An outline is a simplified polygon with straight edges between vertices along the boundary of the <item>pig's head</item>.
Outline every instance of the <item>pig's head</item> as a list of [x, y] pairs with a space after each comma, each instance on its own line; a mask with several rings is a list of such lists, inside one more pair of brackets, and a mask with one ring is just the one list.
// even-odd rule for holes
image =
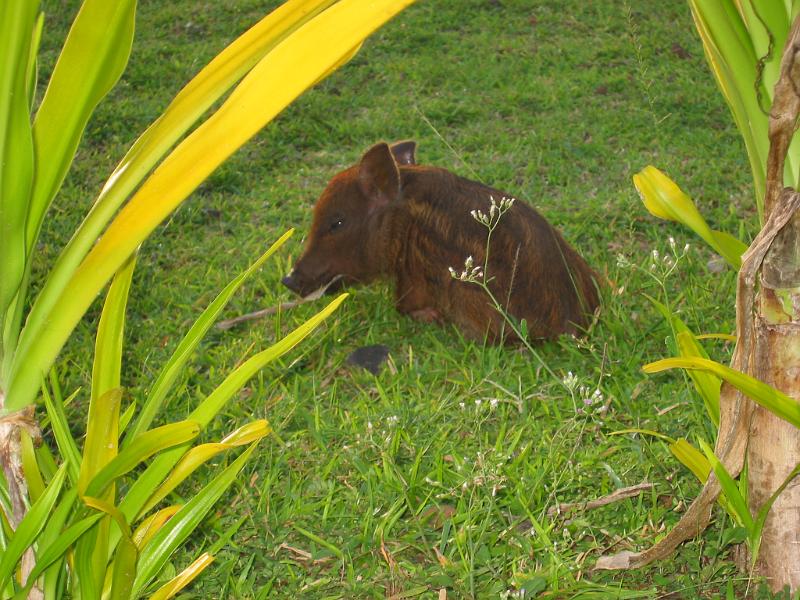
[[311, 229], [308, 235], [305, 251], [292, 270], [281, 282], [300, 296], [305, 297], [323, 288], [338, 288], [347, 283], [368, 283], [379, 274], [379, 263], [375, 248], [369, 247], [370, 229], [375, 226], [377, 212], [399, 197], [401, 188], [399, 166], [415, 164], [415, 141], [405, 141], [389, 145], [385, 143], [376, 144], [364, 154], [359, 163], [334, 176], [315, 204]]

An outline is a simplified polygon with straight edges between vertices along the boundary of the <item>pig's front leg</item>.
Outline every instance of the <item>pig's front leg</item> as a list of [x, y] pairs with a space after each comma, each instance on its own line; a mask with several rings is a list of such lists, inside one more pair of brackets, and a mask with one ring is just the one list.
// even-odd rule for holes
[[424, 283], [411, 281], [409, 278], [401, 277], [397, 282], [395, 293], [396, 298], [395, 303], [396, 308], [399, 312], [424, 323], [443, 322], [443, 317], [441, 313], [435, 306], [434, 298], [432, 297]]

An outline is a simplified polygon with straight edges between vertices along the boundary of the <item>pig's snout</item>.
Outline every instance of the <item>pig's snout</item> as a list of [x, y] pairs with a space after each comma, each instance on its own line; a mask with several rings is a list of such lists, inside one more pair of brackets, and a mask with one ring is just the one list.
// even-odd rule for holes
[[288, 289], [303, 298], [307, 297], [326, 285], [330, 279], [326, 277], [310, 276], [306, 270], [302, 270], [295, 266], [281, 281]]
[[289, 274], [282, 278], [281, 283], [287, 287], [290, 291], [300, 294], [300, 286], [298, 283], [296, 275], [293, 269]]

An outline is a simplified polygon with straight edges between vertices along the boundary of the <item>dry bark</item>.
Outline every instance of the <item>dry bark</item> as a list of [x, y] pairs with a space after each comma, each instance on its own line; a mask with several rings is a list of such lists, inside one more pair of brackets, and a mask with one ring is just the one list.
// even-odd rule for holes
[[[21, 455], [20, 435], [22, 430], [26, 431], [37, 440], [40, 434], [33, 415], [33, 406], [0, 418], [0, 466], [6, 481], [11, 507], [11, 512], [6, 514], [9, 523], [15, 531], [27, 512], [27, 485], [23, 471]], [[28, 548], [22, 556], [20, 569], [21, 581], [24, 584], [35, 565], [35, 555], [32, 548]], [[38, 600], [44, 596], [41, 591], [34, 585], [27, 596], [31, 600]], [[0, 407], [4, 403], [0, 394]]]

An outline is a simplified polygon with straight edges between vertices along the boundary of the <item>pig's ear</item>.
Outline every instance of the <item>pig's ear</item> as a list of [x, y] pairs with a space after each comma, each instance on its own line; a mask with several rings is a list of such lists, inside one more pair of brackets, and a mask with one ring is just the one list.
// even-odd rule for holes
[[383, 142], [372, 147], [363, 155], [359, 167], [359, 184], [363, 193], [367, 196], [371, 204], [380, 206], [393, 201], [399, 196], [400, 188], [400, 179], [397, 165], [388, 145]]
[[417, 143], [412, 140], [407, 140], [405, 141], [397, 142], [390, 146], [390, 149], [398, 165], [416, 165], [415, 152]]

